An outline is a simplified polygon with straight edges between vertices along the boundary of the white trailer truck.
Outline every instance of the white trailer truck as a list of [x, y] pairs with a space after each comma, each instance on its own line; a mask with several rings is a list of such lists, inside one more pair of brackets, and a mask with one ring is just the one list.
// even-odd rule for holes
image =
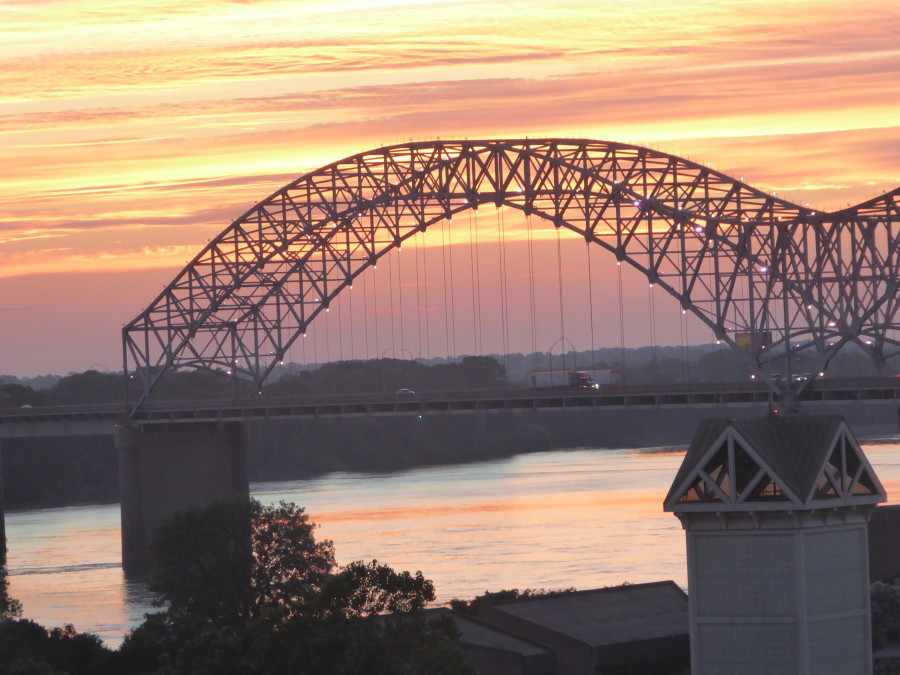
[[532, 389], [555, 388], [584, 388], [582, 389], [595, 388], [594, 384], [589, 373], [585, 371], [535, 371], [528, 374], [527, 380], [528, 386]]

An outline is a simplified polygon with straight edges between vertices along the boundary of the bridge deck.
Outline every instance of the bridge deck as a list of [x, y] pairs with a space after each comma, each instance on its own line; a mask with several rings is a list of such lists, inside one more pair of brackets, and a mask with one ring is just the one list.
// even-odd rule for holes
[[[526, 390], [434, 392], [417, 395], [376, 395], [282, 398], [258, 398], [242, 400], [210, 400], [171, 402], [147, 402], [131, 420], [131, 424], [163, 424], [213, 421], [217, 422], [312, 417], [427, 414], [461, 414], [477, 412], [524, 410], [561, 410], [620, 407], [704, 406], [768, 404], [769, 392], [764, 383], [748, 382], [735, 384], [673, 385], [650, 387], [615, 387], [596, 390]], [[0, 409], [0, 438], [109, 434], [119, 425], [129, 424], [123, 403], [98, 404], [7, 409]], [[900, 377], [875, 379], [827, 380], [813, 382], [804, 394], [804, 401], [900, 400]]]

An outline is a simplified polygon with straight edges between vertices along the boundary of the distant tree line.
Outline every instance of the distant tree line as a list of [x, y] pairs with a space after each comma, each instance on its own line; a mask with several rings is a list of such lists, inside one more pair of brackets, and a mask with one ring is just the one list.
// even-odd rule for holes
[[[497, 389], [524, 386], [527, 373], [533, 370], [571, 370], [614, 369], [622, 371], [623, 384], [657, 384], [731, 382], [747, 381], [752, 371], [746, 355], [725, 346], [712, 344], [686, 347], [644, 347], [633, 349], [604, 348], [589, 352], [549, 353], [467, 356], [448, 361], [443, 359], [413, 360], [386, 358], [363, 361], [351, 360], [302, 366], [290, 364], [276, 366], [262, 392], [252, 392], [249, 384], [235, 379], [222, 370], [201, 370], [166, 372], [159, 380], [152, 395], [154, 400], [182, 400], [217, 399], [258, 395], [275, 397], [368, 394], [392, 394], [400, 389], [427, 392]], [[54, 379], [44, 376], [33, 381], [0, 374], [0, 408], [122, 402], [125, 395], [125, 379], [122, 374], [89, 370]], [[862, 377], [897, 374], [900, 363], [895, 360], [879, 370], [861, 350], [850, 344], [830, 362], [828, 374], [833, 377]], [[799, 355], [792, 358], [792, 372], [797, 373], [816, 373], [817, 365], [807, 357]]]
[[[493, 389], [505, 387], [505, 370], [493, 357], [467, 356], [456, 362], [428, 366], [417, 361], [393, 359], [379, 359], [368, 361], [346, 361], [324, 364], [315, 369], [284, 372], [263, 390], [263, 396], [308, 396], [380, 393], [394, 393], [401, 388], [426, 391]], [[90, 370], [60, 378], [51, 388], [39, 389], [17, 382], [6, 382], [0, 386], [0, 408], [12, 408], [123, 402], [125, 392], [125, 377], [120, 373], [106, 373]], [[254, 394], [247, 383], [238, 381], [219, 369], [165, 372], [153, 390], [154, 400], [194, 400], [248, 397]]]

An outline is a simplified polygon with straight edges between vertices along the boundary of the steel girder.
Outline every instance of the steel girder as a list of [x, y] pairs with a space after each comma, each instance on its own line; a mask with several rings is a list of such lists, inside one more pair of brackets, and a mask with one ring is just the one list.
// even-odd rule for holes
[[761, 373], [787, 353], [811, 354], [821, 370], [846, 343], [855, 342], [881, 362], [900, 353], [897, 335], [900, 222], [900, 189], [838, 213], [819, 212], [777, 198], [704, 166], [644, 147], [592, 140], [523, 139], [419, 142], [376, 149], [349, 157], [299, 177], [247, 211], [207, 245], [123, 331], [124, 373], [140, 381], [145, 397], [163, 371], [184, 367], [220, 368], [260, 385], [293, 343], [340, 292], [371, 265], [408, 238], [442, 220], [482, 204], [506, 205], [576, 232], [636, 268], [712, 329], [718, 339], [745, 351]]

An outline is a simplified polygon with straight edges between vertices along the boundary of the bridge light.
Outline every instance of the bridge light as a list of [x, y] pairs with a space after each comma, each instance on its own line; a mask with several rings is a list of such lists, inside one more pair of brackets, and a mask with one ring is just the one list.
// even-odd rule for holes
[[868, 345], [872, 345], [873, 343], [873, 341], [871, 340], [867, 340], [866, 343]]
[[829, 327], [834, 327], [836, 326], [836, 322], [832, 321], [831, 320], [828, 324]]
[[764, 265], [760, 265], [759, 271], [763, 273], [764, 274], [769, 271], [769, 268]]
[[636, 207], [640, 207], [640, 202], [637, 200], [636, 199], [633, 203], [634, 206]]

